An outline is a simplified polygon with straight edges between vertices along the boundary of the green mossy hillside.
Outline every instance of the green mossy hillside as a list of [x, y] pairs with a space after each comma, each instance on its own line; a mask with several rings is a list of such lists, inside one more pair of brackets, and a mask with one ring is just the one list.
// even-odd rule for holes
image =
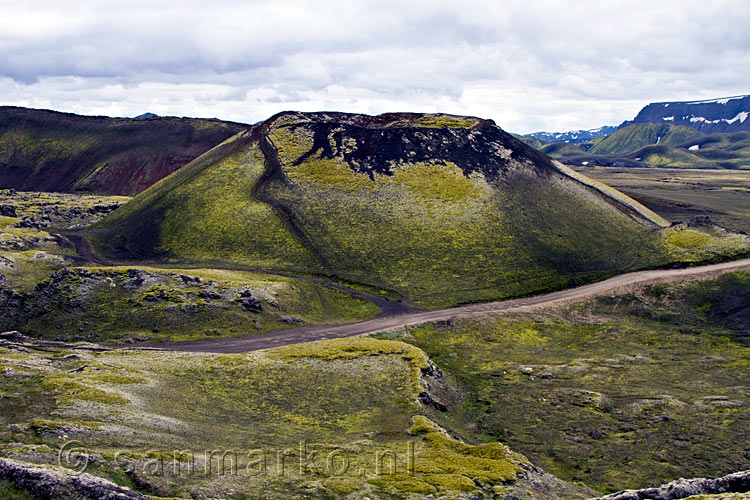
[[310, 272], [320, 271], [319, 265], [311, 253], [297, 240], [270, 206], [256, 200], [253, 195], [256, 184], [265, 171], [264, 159], [255, 141], [246, 132], [230, 139], [173, 175], [161, 181], [97, 224], [90, 233], [90, 240], [96, 249], [111, 257], [136, 258], [166, 258], [184, 261], [211, 262], [236, 262], [264, 268], [279, 268]]
[[18, 330], [33, 336], [65, 341], [161, 342], [260, 333], [310, 324], [347, 322], [367, 319], [378, 312], [378, 308], [371, 303], [312, 282], [288, 277], [260, 275], [247, 272], [203, 269], [173, 269], [118, 267], [61, 269], [19, 292], [0, 283], [0, 293], [11, 299], [4, 301], [0, 330]]
[[750, 424], [750, 398], [745, 381], [750, 374], [750, 273], [741, 271], [706, 280], [654, 284], [617, 295], [608, 295], [560, 309], [495, 318], [464, 320], [409, 328], [403, 339], [424, 350], [437, 365], [454, 376], [467, 395], [466, 402], [451, 414], [452, 427], [465, 429], [476, 440], [495, 438], [527, 456], [533, 463], [566, 480], [582, 482], [602, 492], [653, 486], [682, 477], [718, 477], [747, 468], [746, 430]]
[[619, 155], [634, 152], [646, 146], [657, 144], [675, 146], [701, 137], [705, 134], [691, 128], [666, 124], [643, 124], [637, 123], [621, 128], [592, 146], [587, 152], [594, 154]]
[[[0, 412], [0, 456], [42, 464], [57, 464], [59, 448], [73, 439], [77, 450], [86, 450], [90, 458], [86, 471], [137, 491], [160, 497], [250, 499], [339, 498], [383, 500], [406, 497], [416, 500], [440, 497], [458, 499], [496, 498], [496, 492], [508, 490], [523, 496], [546, 492], [583, 500], [591, 491], [535, 474], [526, 459], [498, 442], [465, 443], [446, 431], [434, 420], [433, 411], [419, 403], [418, 393], [429, 389], [421, 377], [427, 359], [418, 348], [398, 342], [373, 339], [340, 339], [253, 353], [224, 355], [149, 351], [87, 351], [84, 346], [67, 350], [26, 351], [0, 346]], [[13, 485], [0, 485], [14, 493]]]

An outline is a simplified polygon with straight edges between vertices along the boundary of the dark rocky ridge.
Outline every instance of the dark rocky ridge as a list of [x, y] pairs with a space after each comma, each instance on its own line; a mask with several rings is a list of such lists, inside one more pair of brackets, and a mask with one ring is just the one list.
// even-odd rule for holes
[[707, 495], [727, 493], [743, 493], [750, 492], [750, 471], [744, 471], [714, 479], [680, 479], [655, 488], [650, 488], [638, 490], [628, 490], [612, 494], [595, 500], [676, 500], [698, 495]]
[[0, 480], [9, 480], [19, 489], [25, 490], [39, 498], [47, 500], [75, 499], [88, 500], [148, 500], [149, 497], [119, 486], [109, 481], [85, 473], [78, 475], [65, 469], [55, 469], [28, 464], [12, 460], [0, 458]]
[[[510, 170], [512, 161], [521, 162], [537, 174], [542, 174], [557, 171], [548, 157], [502, 130], [491, 120], [469, 117], [438, 115], [436, 122], [443, 118], [448, 124], [453, 120], [463, 125], [455, 126], [426, 126], [419, 124], [427, 115], [412, 113], [391, 113], [375, 116], [341, 113], [291, 113], [285, 112], [267, 120], [272, 126], [294, 130], [304, 128], [313, 138], [313, 147], [293, 162], [297, 165], [312, 157], [341, 158], [356, 172], [366, 174], [372, 179], [375, 174], [393, 175], [393, 165], [405, 162], [451, 162], [460, 167], [466, 177], [479, 172], [488, 180], [497, 180]], [[291, 116], [301, 119], [288, 124], [277, 125], [278, 118]]]
[[160, 117], [145, 119], [112, 118], [100, 116], [83, 116], [60, 112], [13, 107], [0, 107], [0, 188], [13, 188], [24, 191], [88, 192], [113, 195], [134, 195], [183, 166], [224, 140], [245, 129], [247, 125], [211, 119]]

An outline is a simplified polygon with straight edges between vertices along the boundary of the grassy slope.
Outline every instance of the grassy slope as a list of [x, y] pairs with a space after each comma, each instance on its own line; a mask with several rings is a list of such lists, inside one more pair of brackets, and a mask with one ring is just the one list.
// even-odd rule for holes
[[274, 181], [269, 192], [294, 216], [296, 224], [329, 263], [335, 263], [337, 273], [347, 278], [401, 291], [421, 305], [436, 306], [516, 295], [565, 285], [578, 278], [615, 272], [627, 268], [665, 263], [657, 234], [632, 220], [568, 178], [556, 174], [538, 175], [520, 165], [495, 185], [480, 176], [464, 177], [454, 164], [403, 163], [394, 169], [394, 176], [376, 176], [372, 181], [367, 175], [355, 173], [338, 158], [324, 158], [314, 153], [296, 165], [298, 159], [312, 147], [312, 133], [297, 127], [294, 132], [281, 125], [270, 133], [292, 185]]
[[[266, 275], [249, 272], [200, 268], [180, 269], [178, 265], [167, 268], [137, 266], [81, 268], [73, 249], [58, 246], [48, 232], [31, 228], [10, 227], [21, 219], [0, 216], [0, 331], [16, 329], [34, 336], [60, 340], [121, 341], [130, 339], [137, 335], [153, 341], [204, 339], [207, 334], [228, 336], [285, 329], [306, 324], [332, 323], [363, 320], [377, 313], [379, 309], [372, 304], [313, 282], [288, 277]], [[5, 194], [1, 198], [17, 207], [18, 214], [38, 214], [42, 207], [51, 206], [72, 213], [88, 214], [86, 207], [113, 201], [112, 197], [95, 197], [70, 194], [28, 193]], [[242, 305], [249, 293], [257, 302], [259, 311]]]
[[620, 295], [607, 296], [558, 312], [410, 328], [407, 341], [423, 349], [468, 391], [468, 402], [456, 415], [456, 425], [469, 425], [481, 436], [495, 436], [530, 457], [532, 461], [560, 477], [581, 481], [603, 491], [651, 486], [681, 477], [716, 477], [747, 468], [745, 431], [750, 423], [748, 392], [744, 382], [750, 374], [747, 323], [750, 299], [750, 272], [736, 272], [713, 280], [655, 285]]
[[718, 165], [714, 162], [706, 160], [690, 151], [665, 145], [651, 145], [642, 148], [628, 155], [628, 157], [635, 158], [639, 158], [652, 167], [673, 168], [718, 168]]
[[626, 127], [619, 129], [590, 148], [589, 152], [593, 154], [602, 154], [613, 155], [630, 153], [649, 145], [657, 144], [657, 139], [661, 145], [678, 145], [694, 139], [700, 138], [703, 134], [689, 127], [681, 127], [664, 124], [632, 124]]
[[[422, 352], [404, 343], [371, 339], [343, 339], [250, 354], [220, 355], [155, 352], [110, 352], [62, 351], [21, 353], [0, 347], [0, 364], [16, 376], [1, 378], [0, 451], [3, 455], [50, 464], [57, 460], [57, 450], [66, 440], [77, 439], [95, 459], [86, 472], [107, 477], [119, 484], [160, 496], [254, 499], [267, 498], [353, 498], [390, 499], [416, 493], [415, 500], [439, 493], [458, 499], [485, 492], [512, 490], [516, 485], [516, 476], [527, 460], [495, 442], [471, 446], [453, 439], [424, 415], [432, 413], [417, 402], [417, 394], [426, 388], [419, 375], [428, 364]], [[558, 492], [565, 491], [565, 498], [584, 498], [583, 490], [548, 481], [551, 491], [540, 491], [540, 498], [559, 498]], [[191, 456], [197, 469], [193, 474], [186, 472]], [[205, 466], [208, 450], [215, 450], [210, 467]], [[220, 468], [220, 455], [225, 454], [223, 475]], [[300, 472], [300, 445], [305, 450]], [[238, 465], [230, 473], [233, 456]]]
[[[145, 284], [135, 286], [128, 272], [134, 268], [73, 268], [73, 273], [53, 282], [49, 279], [40, 279], [32, 290], [25, 293], [15, 314], [6, 313], [0, 320], [0, 330], [18, 330], [39, 337], [58, 340], [119, 341], [141, 335], [153, 342], [206, 339], [206, 335], [230, 336], [279, 330], [310, 324], [349, 322], [367, 319], [378, 312], [378, 308], [370, 303], [314, 283], [286, 277], [261, 275], [246, 272], [199, 269], [182, 270], [139, 267], [139, 271], [148, 273]], [[247, 289], [261, 304], [261, 311], [249, 311], [243, 308], [239, 292]], [[203, 283], [183, 282], [179, 274], [203, 279]], [[74, 273], [80, 270], [96, 273], [89, 277]], [[203, 294], [207, 291], [214, 293], [210, 298]]]
[[717, 166], [722, 168], [739, 169], [750, 169], [750, 132], [737, 132], [739, 133], [715, 134], [708, 135], [684, 144], [681, 146], [687, 148], [697, 145], [700, 148], [691, 152], [704, 160], [715, 162]]
[[586, 151], [579, 146], [575, 144], [560, 142], [562, 143], [552, 143], [544, 144], [538, 148], [540, 151], [550, 156], [559, 157], [582, 155], [586, 154]]
[[678, 145], [690, 140], [699, 138], [703, 135], [696, 130], [686, 127], [678, 127], [666, 124], [633, 124], [618, 130], [593, 146], [589, 152], [600, 154], [624, 154], [632, 152], [649, 145], [663, 145]]
[[91, 238], [93, 245], [111, 257], [148, 258], [164, 257], [180, 260], [201, 261], [227, 261], [249, 264], [253, 266], [315, 272], [321, 270], [316, 260], [289, 231], [270, 206], [253, 199], [253, 189], [264, 171], [263, 157], [254, 141], [246, 134], [241, 134], [222, 144], [171, 176], [163, 180], [106, 218], [103, 223], [95, 226]]
[[244, 125], [213, 120], [177, 118], [164, 118], [145, 120], [116, 119], [103, 117], [89, 117], [48, 111], [9, 107], [0, 107], [0, 187], [39, 191], [83, 191], [108, 194], [134, 194], [144, 189], [230, 136], [244, 129]]
[[[635, 124], [619, 130], [610, 136], [599, 138], [589, 143], [591, 147], [586, 151], [571, 145], [561, 143], [549, 144], [539, 149], [546, 154], [571, 161], [574, 156], [576, 165], [586, 161], [591, 164], [632, 160], [651, 167], [705, 169], [750, 169], [750, 133], [745, 132], [704, 135], [687, 128], [668, 125], [644, 124]], [[655, 144], [660, 133], [662, 138], [659, 143]]]
[[511, 134], [515, 137], [522, 142], [536, 149], [541, 150], [545, 144], [545, 143], [538, 139], [534, 137], [526, 136], [518, 134]]

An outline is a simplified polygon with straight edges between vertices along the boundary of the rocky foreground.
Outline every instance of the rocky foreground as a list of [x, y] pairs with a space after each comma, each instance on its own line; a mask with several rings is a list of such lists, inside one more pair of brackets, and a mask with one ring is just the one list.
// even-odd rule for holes
[[750, 470], [746, 470], [715, 479], [698, 478], [694, 479], [680, 479], [657, 487], [638, 490], [627, 490], [602, 497], [596, 500], [673, 500], [686, 498], [698, 495], [713, 495], [727, 493], [743, 493], [750, 492]]

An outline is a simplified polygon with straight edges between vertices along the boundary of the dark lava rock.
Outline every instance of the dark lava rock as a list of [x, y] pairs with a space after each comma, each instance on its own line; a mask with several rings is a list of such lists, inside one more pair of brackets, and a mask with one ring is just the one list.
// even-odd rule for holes
[[663, 422], [667, 422], [672, 421], [670, 417], [666, 415], [662, 415], [651, 418], [647, 423], [651, 425]]
[[200, 298], [207, 299], [219, 299], [223, 296], [213, 291], [209, 290], [200, 290], [198, 294]]
[[0, 340], [4, 340], [12, 342], [24, 342], [30, 339], [17, 331], [9, 331], [7, 332], [0, 333]]
[[0, 216], [11, 217], [17, 217], [16, 213], [16, 209], [15, 206], [8, 204], [0, 204]]
[[179, 280], [180, 279], [186, 284], [196, 283], [200, 283], [203, 281], [202, 278], [196, 276], [192, 276], [180, 274], [178, 276]]
[[596, 440], [603, 439], [607, 437], [607, 433], [594, 429], [596, 430], [591, 431], [590, 434], [591, 438]]
[[592, 500], [675, 500], [698, 495], [703, 495], [729, 493], [744, 493], [750, 491], [750, 471], [744, 471], [725, 476], [717, 479], [681, 479], [668, 483], [656, 488], [650, 488], [638, 490], [626, 490]]
[[712, 227], [716, 225], [709, 216], [705, 215], [700, 215], [702, 216], [697, 216], [691, 219], [687, 224], [688, 227]]
[[448, 410], [447, 406], [433, 399], [429, 393], [425, 391], [420, 393], [418, 397], [419, 401], [426, 406], [432, 406], [439, 411], [444, 412]]
[[441, 370], [431, 361], [428, 360], [427, 364], [429, 365], [425, 368], [422, 368], [421, 371], [422, 375], [437, 378], [442, 378], [443, 374]]
[[[262, 311], [262, 303], [259, 299], [252, 297], [246, 297], [241, 300], [241, 305], [244, 310], [255, 313], [258, 313]], [[286, 322], [282, 316], [281, 320]], [[291, 320], [287, 322], [292, 322]]]
[[119, 208], [120, 204], [118, 203], [114, 203], [106, 205], [99, 204], [101, 205], [95, 205], [89, 208], [89, 213], [107, 214], [113, 211], [118, 208]]
[[420, 402], [425, 405], [430, 406], [433, 402], [433, 400], [431, 396], [426, 392], [421, 392], [418, 397]]
[[448, 410], [447, 406], [439, 402], [435, 401], [434, 400], [433, 405], [438, 411], [445, 412]]
[[85, 473], [77, 475], [72, 471], [68, 472], [60, 469], [54, 470], [35, 465], [7, 459], [0, 458], [0, 480], [8, 480], [17, 488], [27, 491], [36, 497], [48, 500], [75, 498], [85, 500], [149, 500], [148, 497], [119, 486], [107, 480]]

